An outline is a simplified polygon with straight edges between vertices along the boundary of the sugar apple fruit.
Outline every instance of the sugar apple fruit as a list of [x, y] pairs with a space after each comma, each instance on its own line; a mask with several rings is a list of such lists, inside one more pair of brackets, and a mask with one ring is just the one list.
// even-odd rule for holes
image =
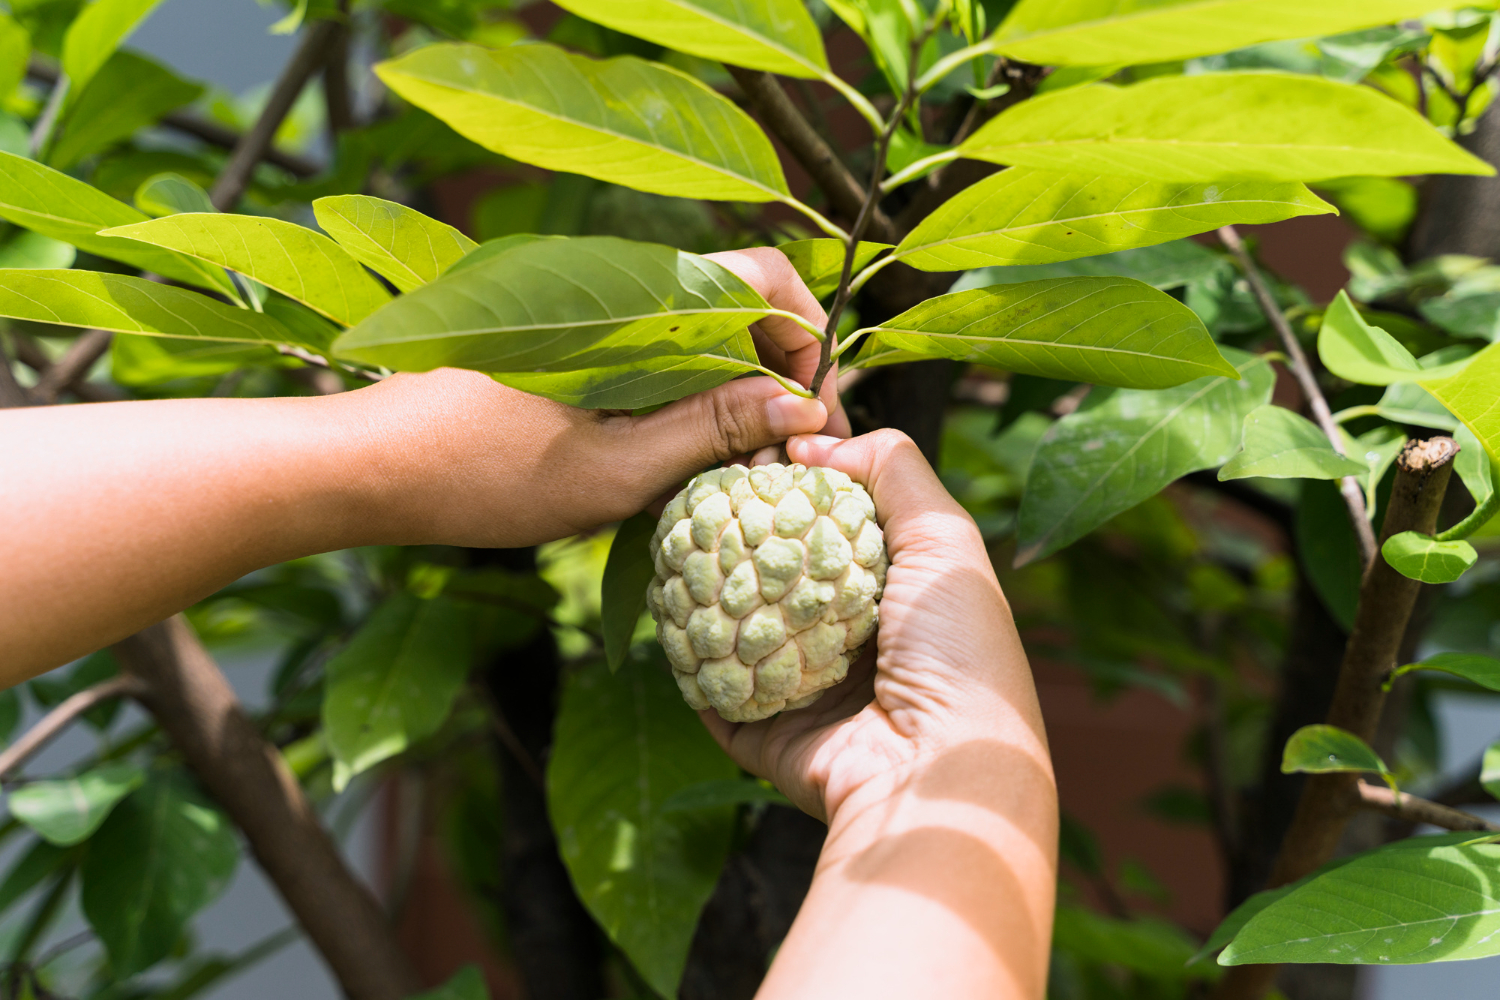
[[750, 468], [738, 465], [708, 471], [694, 478], [668, 505], [650, 542], [656, 573], [647, 593], [648, 607], [684, 698], [695, 709], [715, 708], [726, 721], [751, 722], [814, 703], [826, 689], [842, 680], [874, 630], [889, 561], [871, 496], [847, 475], [829, 468], [772, 464]]

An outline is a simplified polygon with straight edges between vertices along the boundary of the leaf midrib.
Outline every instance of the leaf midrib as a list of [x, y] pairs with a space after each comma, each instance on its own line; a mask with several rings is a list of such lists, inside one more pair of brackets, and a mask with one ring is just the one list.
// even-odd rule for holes
[[691, 12], [747, 37], [757, 41], [769, 48], [786, 56], [796, 63], [814, 71], [820, 79], [831, 70], [814, 63], [772, 39], [743, 25], [728, 21], [711, 12], [683, 0], [661, 0], [665, 3]]

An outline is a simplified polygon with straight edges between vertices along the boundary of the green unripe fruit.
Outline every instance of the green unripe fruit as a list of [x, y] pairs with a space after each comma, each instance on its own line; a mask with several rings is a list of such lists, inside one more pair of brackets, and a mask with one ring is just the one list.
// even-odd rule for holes
[[809, 705], [842, 679], [874, 631], [888, 564], [884, 542], [869, 493], [845, 474], [829, 468], [775, 464], [750, 468], [738, 465], [709, 471], [693, 479], [667, 506], [650, 544], [656, 571], [646, 600], [685, 701], [695, 709], [714, 708], [726, 721], [750, 722]]

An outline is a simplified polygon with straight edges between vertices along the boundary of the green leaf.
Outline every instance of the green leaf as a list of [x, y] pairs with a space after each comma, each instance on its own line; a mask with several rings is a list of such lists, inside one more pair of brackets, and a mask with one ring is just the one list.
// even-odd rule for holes
[[[842, 241], [831, 239], [811, 239], [782, 244], [776, 248], [783, 252], [816, 298], [823, 299], [836, 291], [845, 260], [846, 246]], [[884, 250], [892, 248], [889, 244], [861, 241], [858, 246], [852, 274], [856, 274]]]
[[680, 197], [758, 202], [790, 198], [780, 163], [769, 140], [752, 119], [728, 100], [692, 77], [666, 66], [627, 56], [598, 62], [542, 43], [491, 50], [476, 46], [437, 44], [376, 66], [377, 75], [401, 97], [439, 117], [462, 135], [495, 152], [537, 166], [576, 173], [644, 191]]
[[715, 354], [661, 356], [621, 365], [583, 368], [574, 371], [530, 373], [495, 373], [491, 376], [503, 384], [573, 406], [598, 409], [636, 409], [653, 406], [714, 388], [743, 374], [764, 370], [757, 363], [755, 346], [747, 331], [741, 331]]
[[152, 218], [185, 213], [210, 213], [216, 211], [207, 192], [192, 180], [174, 172], [165, 172], [153, 175], [142, 182], [134, 195], [135, 206]]
[[629, 0], [560, 0], [558, 6], [607, 27], [703, 58], [792, 77], [817, 78], [830, 71], [819, 30], [801, 0]]
[[790, 806], [791, 801], [767, 782], [740, 778], [705, 781], [687, 786], [676, 791], [662, 803], [661, 812], [666, 813], [719, 808], [747, 803], [766, 802]]
[[1205, 943], [1188, 959], [1187, 964], [1191, 966], [1222, 950], [1256, 914], [1291, 891], [1296, 885], [1287, 885], [1278, 888], [1257, 892], [1234, 909], [1216, 928]]
[[299, 225], [273, 218], [213, 213], [185, 213], [105, 230], [103, 235], [126, 238], [167, 248], [238, 272], [307, 305], [336, 322], [352, 326], [392, 299], [389, 293], [350, 254], [328, 237]]
[[225, 375], [245, 367], [301, 367], [301, 362], [281, 354], [275, 348], [252, 346], [230, 342], [181, 339], [117, 333], [111, 343], [111, 378], [123, 385], [135, 387], [155, 385], [175, 379]]
[[1500, 799], [1500, 741], [1489, 746], [1483, 754], [1481, 765], [1480, 780], [1481, 784], [1491, 796]]
[[1224, 354], [1238, 370], [1242, 380], [1213, 375], [1165, 391], [1093, 390], [1075, 412], [1054, 423], [1038, 446], [1018, 513], [1018, 566], [1061, 549], [1108, 520], [1158, 493], [1165, 486], [1188, 473], [1222, 465], [1240, 445], [1244, 417], [1252, 410], [1269, 402], [1276, 378], [1265, 358], [1225, 347]]
[[0, 692], [0, 743], [9, 742], [20, 722], [23, 711], [17, 688], [10, 688]]
[[479, 245], [456, 229], [397, 203], [361, 195], [345, 195], [318, 199], [312, 204], [318, 224], [354, 257], [389, 280], [403, 292], [409, 292], [436, 279]]
[[439, 729], [466, 680], [472, 660], [471, 620], [468, 611], [442, 596], [426, 601], [404, 591], [388, 598], [326, 667], [327, 689], [321, 713], [327, 739], [336, 761], [335, 784], [340, 791], [352, 777], [397, 754]]
[[932, 298], [868, 331], [874, 335], [860, 360], [891, 348], [911, 356], [944, 357], [1044, 377], [1135, 388], [1167, 388], [1213, 373], [1237, 377], [1236, 368], [1223, 358], [1195, 314], [1172, 297], [1131, 278], [1094, 277], [991, 286]]
[[1159, 918], [1140, 917], [1126, 920], [1103, 916], [1081, 907], [1064, 905], [1056, 910], [1053, 944], [1055, 949], [1090, 962], [1118, 966], [1157, 981], [1175, 982], [1213, 977], [1219, 971], [1213, 968], [1193, 970], [1188, 965], [1194, 950], [1194, 942], [1181, 927]]
[[17, 268], [46, 269], [65, 269], [71, 267], [76, 259], [76, 249], [71, 245], [28, 230], [13, 230], [0, 245], [0, 269]]
[[1414, 531], [1406, 531], [1393, 536], [1382, 543], [1381, 552], [1387, 563], [1408, 578], [1431, 584], [1449, 583], [1458, 580], [1478, 559], [1476, 550], [1466, 541], [1438, 541], [1431, 537]]
[[1303, 482], [1295, 514], [1295, 534], [1301, 565], [1305, 567], [1309, 582], [1331, 615], [1347, 630], [1352, 629], [1364, 566], [1357, 539], [1354, 534], [1347, 506], [1337, 483], [1326, 481], [1309, 480]]
[[1212, 279], [1232, 267], [1224, 257], [1190, 240], [1179, 240], [1174, 242], [1052, 264], [1021, 266], [990, 267], [965, 273], [951, 290], [958, 291], [1001, 283], [1016, 283], [1071, 276], [1117, 276], [1133, 278], [1164, 291]]
[[234, 872], [240, 851], [229, 819], [205, 800], [180, 772], [154, 772], [143, 786], [119, 803], [92, 839], [82, 865], [81, 905], [89, 922], [106, 947], [113, 976], [124, 979], [166, 957], [177, 943], [189, 918], [220, 895]]
[[442, 986], [436, 989], [413, 996], [409, 1000], [490, 1000], [490, 995], [482, 973], [478, 966], [470, 964], [465, 966]]
[[1285, 408], [1267, 404], [1246, 415], [1244, 423], [1244, 449], [1223, 466], [1218, 475], [1220, 481], [1252, 477], [1277, 478], [1338, 479], [1348, 476], [1366, 477], [1370, 471], [1368, 463], [1340, 455], [1333, 448], [1327, 436], [1312, 422]]
[[7, 911], [45, 880], [65, 867], [77, 861], [79, 851], [58, 847], [44, 840], [39, 839], [32, 841], [25, 853], [9, 868], [0, 884], [0, 914]]
[[1345, 176], [1398, 176], [1433, 173], [1492, 174], [1494, 169], [1445, 138], [1415, 112], [1369, 88], [1304, 76], [1270, 72], [1230, 72], [1154, 78], [1125, 88], [1098, 84], [1050, 93], [1016, 105], [990, 121], [960, 146], [959, 155], [993, 162], [1052, 170], [1136, 176], [1158, 181], [1213, 182], [1244, 180], [1311, 182]]
[[69, 779], [33, 782], [11, 793], [8, 804], [12, 815], [48, 841], [59, 846], [70, 846], [88, 839], [123, 798], [144, 783], [146, 774], [137, 764], [119, 763], [96, 768]]
[[1219, 958], [1222, 965], [1290, 962], [1389, 965], [1472, 959], [1500, 953], [1500, 900], [1495, 891], [1493, 873], [1500, 860], [1500, 847], [1483, 834], [1461, 833], [1443, 836], [1410, 838], [1357, 856], [1301, 884], [1254, 916]]
[[6, 101], [25, 77], [27, 64], [31, 51], [31, 38], [26, 29], [14, 19], [4, 14], [0, 14], [0, 105]]
[[161, 0], [93, 0], [71, 24], [64, 38], [61, 68], [69, 80], [70, 89], [68, 103], [74, 104], [87, 89], [89, 82], [137, 25], [159, 4]]
[[1466, 426], [1460, 426], [1453, 435], [1460, 448], [1459, 453], [1454, 462], [1455, 469], [1477, 507], [1483, 507], [1496, 490], [1492, 464], [1483, 446]]
[[1389, 771], [1379, 756], [1359, 737], [1335, 726], [1318, 724], [1301, 727], [1289, 738], [1284, 748], [1281, 773], [1375, 772], [1384, 775]]
[[648, 512], [641, 512], [622, 523], [613, 540], [601, 583], [601, 628], [606, 660], [611, 671], [617, 671], [628, 655], [632, 636], [646, 605], [646, 592], [655, 572], [649, 544], [658, 520]]
[[1044, 264], [1163, 243], [1233, 224], [1270, 223], [1301, 215], [1328, 214], [1335, 210], [1300, 184], [1258, 182], [1190, 184], [1082, 174], [1063, 174], [1023, 167], [1003, 171], [968, 188], [933, 212], [902, 242], [893, 255], [914, 268], [933, 271], [949, 271], [996, 265], [1029, 265]]
[[1446, 7], [1440, 0], [1320, 0], [1314, 3], [1297, 3], [1290, 0], [1024, 0], [1015, 6], [991, 42], [996, 51], [1012, 58], [1045, 65], [1080, 66], [1165, 62], [1238, 49], [1268, 41], [1333, 35], [1407, 20]]
[[1424, 376], [1442, 378], [1463, 371], [1471, 363], [1469, 358], [1434, 369], [1424, 369], [1413, 355], [1385, 330], [1368, 324], [1359, 314], [1346, 292], [1341, 291], [1326, 312], [1319, 332], [1318, 347], [1321, 360], [1332, 373], [1349, 381], [1371, 385], [1387, 385], [1398, 382], [1413, 382]]
[[1383, 478], [1409, 440], [1401, 429], [1387, 425], [1381, 425], [1353, 439], [1344, 434], [1349, 457], [1363, 462], [1368, 467], [1359, 477], [1365, 491], [1367, 511], [1373, 520], [1378, 507], [1377, 490]]
[[720, 750], [682, 699], [669, 673], [659, 663], [630, 660], [613, 676], [601, 661], [573, 674], [564, 690], [547, 777], [549, 809], [564, 861], [585, 906], [655, 991], [675, 997], [700, 911], [710, 896], [728, 852], [733, 826], [733, 810], [728, 807], [664, 814], [661, 805], [680, 790], [705, 781], [738, 779], [738, 769]]
[[127, 240], [97, 235], [100, 230], [146, 221], [146, 216], [89, 185], [29, 159], [0, 151], [0, 218], [45, 236], [69, 243], [79, 249], [193, 285], [234, 295], [234, 285], [227, 275], [187, 256]]
[[1461, 374], [1431, 381], [1424, 379], [1420, 385], [1469, 428], [1488, 453], [1491, 462], [1500, 462], [1500, 407], [1493, 405], [1500, 396], [1500, 343], [1490, 345], [1472, 358], [1468, 366]]
[[1376, 407], [1376, 415], [1392, 422], [1442, 430], [1454, 431], [1463, 425], [1429, 391], [1414, 383], [1395, 383], [1388, 387]]
[[269, 316], [224, 305], [199, 293], [137, 278], [105, 272], [46, 269], [0, 269], [0, 316], [55, 324], [151, 335], [258, 344], [300, 343], [292, 331]]
[[139, 129], [153, 124], [166, 114], [196, 100], [204, 92], [202, 86], [185, 81], [156, 61], [127, 51], [115, 53], [103, 66], [69, 112], [60, 135], [50, 150], [48, 161], [58, 169], [67, 169], [87, 157], [131, 136]]
[[[634, 383], [662, 366], [681, 382], [680, 366], [701, 354], [726, 355], [739, 367], [727, 370], [721, 361], [708, 361], [692, 370], [700, 382], [706, 367], [720, 384], [754, 362], [753, 344], [745, 334], [747, 326], [775, 312], [750, 286], [715, 262], [671, 248], [604, 237], [523, 243], [474, 265], [457, 268], [439, 280], [398, 299], [340, 337], [334, 348], [338, 355], [399, 370], [423, 371], [447, 365], [505, 374], [507, 382], [529, 390], [538, 383], [563, 384], [573, 394], [600, 396], [599, 379], [626, 386], [609, 398], [651, 396]], [[647, 401], [590, 404], [598, 406], [645, 406]]]
[[1478, 654], [1458, 652], [1447, 652], [1434, 655], [1419, 662], [1400, 667], [1394, 673], [1392, 679], [1411, 672], [1426, 670], [1444, 672], [1463, 678], [1490, 690], [1500, 691], [1500, 659]]

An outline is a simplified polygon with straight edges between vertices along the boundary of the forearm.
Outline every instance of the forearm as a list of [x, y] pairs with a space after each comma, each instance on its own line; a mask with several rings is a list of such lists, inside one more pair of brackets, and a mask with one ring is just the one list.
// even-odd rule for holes
[[859, 790], [835, 814], [812, 887], [758, 997], [763, 1000], [856, 996], [872, 1000], [937, 996], [950, 1000], [1040, 1000], [1045, 991], [1056, 875], [1056, 796], [1045, 747], [1030, 739], [1013, 744], [980, 739], [954, 748], [912, 776]]

